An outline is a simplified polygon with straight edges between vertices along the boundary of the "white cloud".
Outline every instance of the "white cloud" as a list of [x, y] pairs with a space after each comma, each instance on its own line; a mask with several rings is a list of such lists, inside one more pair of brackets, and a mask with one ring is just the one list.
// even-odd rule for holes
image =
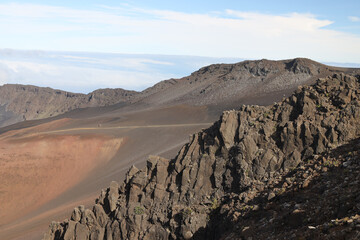
[[185, 76], [196, 70], [202, 65], [220, 62], [233, 62], [240, 61], [240, 59], [221, 59], [197, 57], [154, 55], [114, 54], [101, 53], [65, 52], [29, 51], [5, 49], [0, 49], [0, 85], [7, 83], [29, 84], [34, 85], [61, 89], [73, 92], [81, 92], [86, 93], [99, 88], [121, 88], [137, 90], [142, 90], [162, 80]]
[[67, 91], [87, 93], [99, 88], [123, 88], [133, 90], [142, 90], [153, 85], [159, 81], [171, 78], [178, 78], [189, 75], [191, 73], [206, 65], [222, 62], [227, 63], [239, 62], [244, 59], [224, 58], [213, 58], [190, 56], [149, 55], [102, 53], [72, 52], [38, 51], [32, 51], [5, 49], [0, 49], [0, 84], [9, 83], [27, 84], [62, 89]]
[[348, 19], [353, 22], [360, 22], [360, 17], [354, 16], [349, 16]]
[[[42, 5], [22, 4], [0, 4], [0, 30], [2, 34], [0, 41], [0, 46], [12, 48], [34, 49], [51, 49], [58, 50], [135, 53], [228, 57], [265, 58], [276, 59], [291, 58], [301, 56], [307, 57], [322, 61], [353, 62], [360, 63], [360, 37], [340, 31], [330, 30], [332, 21], [319, 19], [312, 14], [291, 13], [284, 15], [276, 15], [228, 10], [222, 12], [203, 14], [191, 14], [182, 12], [133, 8], [127, 5], [120, 7], [100, 7], [96, 10], [84, 10]], [[350, 19], [357, 20], [356, 16]]]
[[0, 63], [0, 85], [1, 85], [5, 84], [9, 82], [8, 75], [7, 70], [6, 72], [6, 68], [3, 68]]
[[16, 61], [10, 61], [0, 60], [0, 63], [4, 66], [6, 66], [9, 71], [15, 73], [30, 71], [36, 73], [44, 73], [50, 75], [56, 75], [58, 69], [54, 66], [47, 64], [42, 64], [30, 62]]
[[16, 61], [0, 60], [0, 84], [9, 83], [13, 83], [28, 84], [42, 86], [49, 86], [53, 88], [58, 88], [63, 90], [81, 92], [85, 93], [100, 88], [106, 88], [104, 87], [115, 88], [135, 89], [139, 90], [152, 85], [161, 80], [166, 79], [170, 75], [154, 72], [143, 72], [130, 69], [128, 71], [124, 70], [106, 70], [97, 68], [83, 67], [67, 65], [59, 65], [55, 62], [49, 64], [21, 61]]

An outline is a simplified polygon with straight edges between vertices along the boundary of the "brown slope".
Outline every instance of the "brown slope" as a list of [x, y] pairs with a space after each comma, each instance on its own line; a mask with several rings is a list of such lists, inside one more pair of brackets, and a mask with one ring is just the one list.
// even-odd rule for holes
[[[57, 239], [79, 237], [86, 239], [218, 239], [232, 225], [221, 216], [225, 214], [239, 214], [250, 207], [242, 204], [250, 201], [267, 186], [280, 178], [282, 173], [290, 171], [302, 162], [315, 154], [321, 154], [360, 136], [359, 120], [360, 116], [360, 78], [340, 74], [317, 81], [315, 85], [300, 88], [291, 96], [280, 103], [269, 107], [245, 106], [238, 111], [226, 111], [212, 127], [194, 135], [191, 141], [183, 147], [172, 161], [158, 157], [150, 157], [145, 168], [139, 170], [134, 167], [130, 169], [124, 182], [120, 185], [115, 182], [111, 183], [110, 187], [102, 191], [92, 210], [81, 207], [75, 208], [70, 219], [62, 223], [52, 223], [44, 239]], [[266, 195], [271, 200], [276, 194], [269, 191]], [[357, 207], [352, 200], [350, 208]], [[289, 224], [285, 219], [282, 224]]]
[[0, 175], [1, 186], [0, 187], [0, 200], [2, 203], [0, 207], [0, 226], [11, 222], [43, 205], [58, 196], [70, 187], [82, 180], [94, 169], [109, 161], [115, 155], [123, 141], [121, 138], [112, 138], [98, 134], [77, 134], [57, 136], [46, 134], [40, 134], [23, 137], [9, 137], [0, 140], [1, 149], [0, 158], [1, 162]]

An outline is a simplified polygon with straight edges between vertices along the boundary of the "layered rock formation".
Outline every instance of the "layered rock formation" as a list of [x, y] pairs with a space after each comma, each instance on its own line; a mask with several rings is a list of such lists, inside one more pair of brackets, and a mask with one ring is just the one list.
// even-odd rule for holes
[[[360, 135], [360, 82], [359, 78], [342, 74], [336, 74], [326, 78], [317, 80], [316, 84], [299, 88], [294, 94], [280, 102], [268, 107], [254, 106], [242, 106], [240, 110], [226, 111], [213, 126], [192, 136], [190, 142], [182, 147], [175, 159], [169, 160], [154, 156], [149, 157], [146, 168], [139, 170], [135, 167], [131, 167], [122, 185], [113, 181], [108, 189], [103, 189], [92, 210], [81, 207], [75, 208], [71, 218], [62, 223], [53, 222], [43, 239], [215, 239], [220, 238], [228, 228], [216, 220], [234, 207], [234, 202], [240, 204], [249, 202], [270, 183], [295, 168], [305, 160], [341, 145]], [[270, 200], [277, 195], [273, 192], [268, 192], [265, 196]]]

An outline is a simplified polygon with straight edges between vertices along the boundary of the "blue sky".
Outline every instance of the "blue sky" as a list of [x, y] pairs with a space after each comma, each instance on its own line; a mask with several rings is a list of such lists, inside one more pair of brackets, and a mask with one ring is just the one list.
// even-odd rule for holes
[[[231, 0], [213, 1], [150, 1], [142, 0], [110, 1], [83, 1], [43, 1], [39, 0], [21, 1], [0, 1], [0, 50], [12, 49], [12, 55], [0, 55], [0, 84], [10, 82], [41, 84], [29, 77], [45, 79], [47, 73], [57, 65], [63, 63], [61, 51], [71, 55], [73, 65], [79, 68], [75, 72], [69, 68], [61, 69], [80, 77], [86, 75], [81, 73], [81, 67], [85, 71], [89, 71], [89, 65], [84, 66], [84, 57], [81, 52], [86, 53], [86, 58], [95, 58], [97, 62], [101, 62], [101, 71], [105, 71], [105, 62], [109, 65], [107, 70], [109, 81], [98, 80], [93, 76], [102, 75], [98, 71], [87, 78], [102, 83], [92, 87], [127, 87], [141, 89], [156, 82], [156, 80], [143, 80], [147, 74], [160, 78], [180, 77], [202, 64], [239, 59], [286, 59], [298, 57], [306, 57], [321, 62], [353, 63], [360, 64], [360, 1], [307, 1], [235, 1]], [[130, 59], [123, 54], [138, 54], [131, 58], [147, 67], [141, 69], [138, 78], [132, 78], [133, 85], [116, 79], [135, 72], [134, 68], [124, 73], [125, 59]], [[44, 58], [38, 56], [33, 59], [29, 58], [29, 51], [16, 50], [41, 50]], [[122, 63], [116, 71], [110, 60], [115, 61], [113, 57], [104, 53], [118, 53], [116, 60]], [[193, 63], [192, 67], [186, 66], [179, 56], [187, 56], [186, 61]], [[42, 85], [58, 86], [47, 82]], [[81, 84], [73, 90], [81, 90]], [[168, 65], [160, 63], [165, 59]], [[165, 57], [160, 55], [172, 56], [171, 59]], [[56, 56], [49, 60], [49, 55]], [[144, 53], [149, 55], [144, 59]], [[192, 55], [194, 61], [189, 61]]]

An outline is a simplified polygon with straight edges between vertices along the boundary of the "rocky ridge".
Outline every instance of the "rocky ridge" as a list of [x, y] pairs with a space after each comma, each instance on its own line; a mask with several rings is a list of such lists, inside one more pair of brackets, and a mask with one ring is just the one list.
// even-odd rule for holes
[[[240, 110], [226, 111], [213, 126], [192, 136], [190, 142], [183, 147], [175, 158], [170, 160], [154, 156], [149, 157], [146, 168], [139, 170], [133, 166], [129, 171], [124, 182], [120, 185], [113, 181], [108, 189], [103, 189], [92, 210], [81, 207], [75, 208], [70, 219], [62, 223], [53, 222], [45, 235], [44, 239], [131, 239], [218, 239], [228, 230], [225, 219], [236, 221], [242, 213], [238, 210], [263, 193], [267, 201], [275, 198], [278, 193], [275, 189], [263, 192], [265, 188], [309, 159], [321, 164], [322, 160], [314, 157], [358, 137], [360, 133], [360, 82], [359, 78], [342, 74], [336, 74], [319, 80], [314, 85], [301, 87], [292, 95], [281, 102], [268, 107], [256, 106], [242, 106]], [[221, 225], [220, 217], [225, 224]]]
[[[256, 96], [259, 98], [263, 95], [269, 94], [273, 95], [276, 93], [282, 96], [290, 94], [298, 86], [304, 84], [314, 83], [316, 79], [326, 76], [329, 74], [342, 71], [353, 72], [349, 69], [339, 68], [327, 66], [311, 60], [303, 58], [296, 58], [287, 60], [275, 61], [263, 59], [254, 61], [245, 61], [233, 64], [215, 64], [204, 67], [193, 73], [189, 76], [179, 79], [172, 79], [161, 82], [145, 90], [141, 94], [141, 101], [145, 100], [153, 104], [175, 104], [210, 105], [219, 105], [223, 104], [231, 106], [238, 104], [248, 97]], [[267, 105], [275, 102], [274, 101], [268, 101]], [[269, 98], [275, 98], [270, 96]]]

